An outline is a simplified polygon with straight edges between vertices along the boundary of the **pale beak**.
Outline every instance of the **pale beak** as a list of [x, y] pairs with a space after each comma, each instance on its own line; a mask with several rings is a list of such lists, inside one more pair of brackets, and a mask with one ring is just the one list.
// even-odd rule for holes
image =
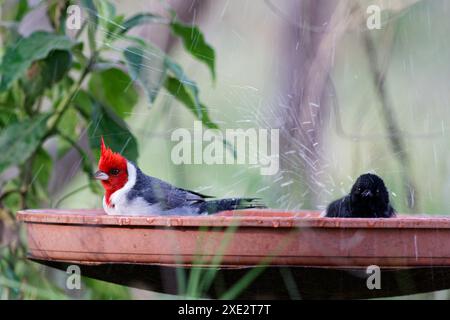
[[371, 191], [369, 190], [365, 190], [362, 194], [363, 197], [372, 197], [373, 195]]
[[108, 180], [109, 178], [109, 176], [105, 173], [104, 172], [99, 170], [100, 171], [97, 171], [94, 175], [94, 179], [101, 180]]

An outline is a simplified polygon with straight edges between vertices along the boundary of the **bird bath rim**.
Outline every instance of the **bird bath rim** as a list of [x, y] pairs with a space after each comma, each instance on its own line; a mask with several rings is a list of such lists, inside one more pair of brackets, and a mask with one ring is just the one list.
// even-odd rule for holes
[[[166, 265], [209, 265], [214, 262], [217, 252], [228, 233], [232, 233], [220, 261], [220, 267], [257, 266], [269, 256], [271, 265], [305, 266], [366, 267], [373, 264], [386, 267], [450, 266], [450, 218], [442, 217], [437, 218], [400, 216], [395, 218], [322, 218], [319, 211], [286, 211], [249, 209], [238, 211], [229, 211], [207, 216], [108, 216], [101, 210], [69, 210], [41, 209], [18, 212], [18, 217], [26, 226], [29, 253], [32, 258], [48, 260], [111, 263], [153, 264]], [[198, 257], [203, 259], [200, 264]]]
[[197, 227], [205, 226], [220, 227], [226, 227], [237, 224], [244, 227], [267, 227], [280, 228], [303, 227], [346, 228], [417, 228], [450, 229], [450, 216], [436, 215], [401, 215], [391, 218], [329, 218], [321, 216], [322, 212], [309, 210], [291, 211], [272, 209], [250, 209], [230, 211], [225, 211], [211, 215], [191, 216], [173, 215], [169, 216], [159, 215], [144, 216], [126, 215], [108, 215], [101, 209], [30, 209], [18, 211], [17, 220], [28, 223], [65, 224], [78, 224], [116, 226], [144, 226]]

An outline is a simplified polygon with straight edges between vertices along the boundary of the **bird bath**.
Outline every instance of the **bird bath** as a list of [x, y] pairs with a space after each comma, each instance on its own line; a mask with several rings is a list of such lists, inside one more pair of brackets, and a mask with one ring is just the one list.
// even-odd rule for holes
[[[327, 218], [320, 217], [320, 212], [308, 211], [245, 210], [224, 212], [209, 216], [155, 216], [149, 217], [127, 216], [108, 216], [101, 210], [64, 210], [42, 209], [19, 211], [18, 217], [26, 226], [29, 258], [43, 264], [62, 269], [71, 264], [79, 264], [83, 275], [117, 283], [147, 288], [168, 293], [178, 293], [176, 284], [168, 285], [166, 279], [175, 277], [176, 268], [187, 270], [194, 266], [218, 269], [224, 283], [231, 285], [253, 268], [264, 268], [263, 272], [241, 297], [289, 297], [282, 276], [287, 269], [302, 298], [368, 298], [409, 294], [450, 288], [450, 218], [434, 216], [403, 216], [387, 219]], [[368, 290], [366, 267], [373, 265], [381, 267], [381, 289]], [[217, 297], [221, 294], [212, 288], [208, 294], [212, 297]]]

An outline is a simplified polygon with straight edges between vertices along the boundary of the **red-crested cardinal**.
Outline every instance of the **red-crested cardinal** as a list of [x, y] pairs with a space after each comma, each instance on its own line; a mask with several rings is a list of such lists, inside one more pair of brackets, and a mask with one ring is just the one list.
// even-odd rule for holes
[[205, 200], [212, 197], [195, 192], [173, 186], [159, 179], [145, 175], [135, 164], [118, 153], [113, 152], [110, 148], [106, 147], [102, 137], [101, 142], [101, 154], [98, 165], [98, 169], [93, 178], [100, 180], [105, 190], [105, 194], [103, 198], [103, 207], [107, 214], [112, 215], [189, 215], [212, 214], [220, 211], [253, 208], [262, 208], [266, 207], [256, 198], [235, 198], [211, 200]]

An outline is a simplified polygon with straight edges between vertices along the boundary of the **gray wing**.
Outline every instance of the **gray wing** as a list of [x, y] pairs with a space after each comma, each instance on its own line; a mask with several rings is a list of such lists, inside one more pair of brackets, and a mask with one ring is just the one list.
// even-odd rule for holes
[[204, 201], [204, 196], [200, 194], [183, 189], [178, 188], [170, 184], [159, 179], [147, 176], [143, 174], [138, 174], [135, 186], [128, 194], [128, 198], [131, 200], [137, 197], [141, 197], [151, 204], [159, 203], [163, 211], [199, 203]]

